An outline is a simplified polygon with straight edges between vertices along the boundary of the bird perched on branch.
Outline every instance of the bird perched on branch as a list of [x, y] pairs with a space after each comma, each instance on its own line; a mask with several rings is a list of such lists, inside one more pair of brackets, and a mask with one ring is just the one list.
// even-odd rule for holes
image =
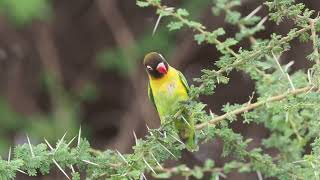
[[[170, 66], [161, 54], [155, 52], [151, 52], [146, 55], [144, 59], [144, 65], [146, 69], [149, 79], [148, 90], [148, 95], [150, 100], [154, 105], [158, 113], [160, 118], [161, 124], [165, 123], [166, 117], [175, 115], [177, 112], [177, 107], [179, 106], [179, 102], [187, 100], [189, 97], [188, 93], [189, 91], [189, 86], [184, 76], [181, 72]], [[187, 149], [191, 151], [195, 150], [197, 146], [195, 141], [195, 131], [193, 118], [188, 114], [181, 114], [180, 118], [174, 119], [175, 127], [178, 131], [180, 139], [184, 141]]]

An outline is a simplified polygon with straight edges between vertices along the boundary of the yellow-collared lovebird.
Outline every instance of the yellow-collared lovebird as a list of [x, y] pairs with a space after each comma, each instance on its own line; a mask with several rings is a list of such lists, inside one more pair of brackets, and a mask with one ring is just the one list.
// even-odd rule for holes
[[[148, 95], [150, 100], [155, 106], [160, 118], [161, 124], [165, 123], [165, 117], [176, 114], [179, 102], [187, 100], [189, 97], [188, 93], [189, 91], [189, 86], [184, 76], [181, 72], [170, 66], [161, 54], [155, 52], [151, 52], [146, 55], [144, 59], [144, 65], [146, 69], [149, 79], [148, 90]], [[195, 137], [194, 120], [189, 116], [184, 118], [184, 120], [175, 120], [175, 126], [178, 131], [180, 139], [184, 141], [188, 150], [193, 150], [197, 147]]]

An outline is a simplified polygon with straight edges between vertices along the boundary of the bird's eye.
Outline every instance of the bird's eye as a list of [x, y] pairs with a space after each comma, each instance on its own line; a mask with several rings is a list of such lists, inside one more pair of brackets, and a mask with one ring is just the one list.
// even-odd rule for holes
[[154, 69], [150, 66], [147, 66], [148, 71], [149, 70], [153, 70]]

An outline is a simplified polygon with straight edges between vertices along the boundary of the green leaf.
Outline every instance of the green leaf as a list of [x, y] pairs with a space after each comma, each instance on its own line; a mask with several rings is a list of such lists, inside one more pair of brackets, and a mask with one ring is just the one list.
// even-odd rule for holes
[[195, 178], [199, 179], [203, 178], [204, 174], [201, 168], [196, 166], [194, 170], [193, 169], [192, 174]]
[[194, 39], [197, 41], [198, 45], [202, 44], [206, 39], [206, 35], [201, 33], [202, 34], [198, 34], [194, 35]]
[[177, 14], [181, 16], [188, 16], [189, 14], [187, 10], [185, 9], [180, 8], [177, 10]]
[[48, 19], [51, 15], [51, 8], [50, 4], [48, 0], [30, 0], [26, 1], [14, 0], [3, 0], [1, 1], [0, 2], [0, 11], [4, 13], [7, 16], [15, 23], [18, 25], [24, 25], [30, 23], [35, 20], [44, 20]]
[[205, 162], [205, 163], [204, 167], [208, 169], [215, 167], [214, 166], [214, 161], [210, 159], [207, 159]]
[[170, 31], [181, 29], [181, 26], [182, 28], [184, 24], [183, 23], [183, 22], [178, 21], [176, 22], [171, 22], [166, 26], [168, 27]]
[[148, 2], [142, 1], [136, 1], [136, 5], [140, 7], [148, 7], [150, 4]]
[[153, 174], [154, 177], [160, 179], [168, 179], [172, 177], [171, 173], [167, 172], [163, 172], [165, 173], [161, 173]]

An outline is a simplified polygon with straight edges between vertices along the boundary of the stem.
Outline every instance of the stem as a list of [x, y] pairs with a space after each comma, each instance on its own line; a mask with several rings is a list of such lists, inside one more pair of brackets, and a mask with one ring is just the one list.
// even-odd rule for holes
[[[266, 48], [259, 50], [249, 52], [251, 53], [251, 54], [244, 57], [240, 56], [241, 55], [237, 53], [228, 47], [225, 47], [226, 52], [227, 51], [236, 58], [234, 62], [231, 64], [215, 72], [218, 74], [221, 74], [226, 72], [244, 63], [248, 60], [251, 60], [256, 58], [262, 55], [267, 51], [271, 52], [274, 47], [274, 46], [273, 42], [270, 42], [268, 46]], [[168, 10], [169, 8], [160, 4], [161, 3], [155, 3], [149, 0], [145, 0], [153, 6], [160, 10], [165, 11], [171, 16], [181, 21], [184, 25], [188, 25], [188, 20], [174, 12], [170, 9], [171, 10]], [[305, 32], [311, 29], [310, 25], [297, 31], [291, 35], [289, 36], [283, 37], [283, 38], [279, 40], [279, 45], [281, 45], [287, 43], [296, 37]], [[194, 30], [202, 34], [208, 34], [211, 32], [204, 30], [207, 29], [203, 26], [200, 27], [196, 26], [191, 28], [195, 29]], [[217, 39], [214, 39], [213, 43], [216, 45], [220, 45], [223, 43]], [[315, 20], [316, 21], [319, 19]]]
[[320, 64], [319, 53], [318, 46], [317, 48], [318, 44], [318, 40], [315, 27], [315, 21], [316, 23], [317, 19], [310, 19], [310, 24], [312, 36], [313, 45], [313, 49], [316, 57], [317, 57], [316, 59], [316, 63], [319, 64]]
[[[252, 54], [244, 58], [242, 57], [237, 58], [232, 64], [219, 70], [220, 71], [216, 71], [217, 74], [221, 74], [227, 71], [228, 70], [238, 66], [242, 64], [247, 60], [255, 59], [256, 58], [266, 53], [264, 52], [267, 51], [271, 52], [274, 47], [274, 45], [270, 43], [269, 44], [265, 49], [263, 49], [253, 52], [250, 53]], [[279, 42], [281, 44], [282, 44], [286, 43], [290, 41], [301, 34], [311, 29], [310, 27], [306, 27], [301, 29], [300, 30], [295, 32], [294, 35], [290, 36], [283, 37]]]
[[214, 125], [220, 122], [230, 116], [236, 115], [252, 110], [261, 106], [267, 103], [272, 102], [279, 101], [284, 99], [292, 95], [296, 95], [305, 93], [309, 91], [312, 87], [306, 87], [294, 90], [293, 90], [285, 94], [274, 96], [266, 100], [260, 101], [235, 110], [224, 114], [213, 119], [207, 122], [196, 125], [196, 129], [199, 130], [204, 128], [210, 124]]
[[[170, 15], [171, 16], [179, 20], [185, 25], [189, 25], [188, 20], [179, 15], [175, 13], [170, 10], [171, 11], [166, 10], [168, 9], [167, 7], [162, 5], [158, 3], [155, 3], [149, 0], [146, 1], [158, 9], [168, 12]], [[196, 26], [192, 27], [192, 28], [202, 34], [208, 34], [211, 32], [205, 31], [205, 27], [201, 26], [201, 27]], [[240, 55], [235, 52], [235, 51], [228, 47], [225, 47], [226, 52], [227, 51], [235, 57], [237, 57]], [[222, 45], [223, 43], [217, 39], [215, 39], [214, 38], [213, 43], [217, 45]]]
[[303, 140], [303, 139], [299, 133], [298, 129], [297, 129], [296, 125], [289, 116], [288, 119], [288, 120], [293, 129], [294, 132], [300, 142], [304, 141]]

